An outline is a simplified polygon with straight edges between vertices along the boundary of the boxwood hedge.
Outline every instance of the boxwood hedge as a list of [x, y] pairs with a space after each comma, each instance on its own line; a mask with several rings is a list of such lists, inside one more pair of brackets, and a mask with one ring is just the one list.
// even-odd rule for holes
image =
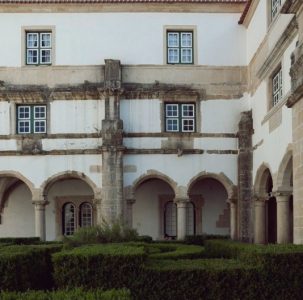
[[143, 247], [138, 247], [120, 244], [107, 244], [103, 245], [95, 245], [79, 247], [69, 251], [65, 251], [53, 254], [54, 275], [56, 286], [60, 288], [77, 287], [84, 286], [90, 288], [103, 288], [107, 289], [116, 288], [121, 288], [129, 286], [130, 281], [136, 280], [141, 271], [146, 254]]
[[35, 246], [19, 245], [0, 247], [0, 290], [9, 290], [22, 291], [30, 289], [44, 289], [53, 287], [52, 271], [51, 254], [61, 249], [61, 245], [41, 245]]
[[102, 300], [130, 300], [131, 296], [129, 291], [125, 289], [117, 290], [110, 290], [106, 291], [100, 290], [92, 290], [86, 291], [82, 289], [75, 289], [71, 290], [67, 290], [51, 291], [47, 292], [43, 291], [29, 291], [21, 293], [19, 292], [4, 292], [0, 293], [0, 299], [3, 300], [97, 300], [95, 299]]

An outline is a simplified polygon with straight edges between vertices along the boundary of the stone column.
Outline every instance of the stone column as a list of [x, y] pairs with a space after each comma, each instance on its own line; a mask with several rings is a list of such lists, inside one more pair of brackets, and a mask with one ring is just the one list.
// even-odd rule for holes
[[133, 197], [132, 199], [128, 199], [126, 200], [127, 204], [127, 224], [131, 229], [133, 226], [133, 205], [136, 201]]
[[189, 199], [187, 198], [175, 198], [174, 202], [177, 204], [177, 238], [178, 240], [182, 240], [185, 238], [186, 234], [186, 224], [187, 208], [187, 204], [189, 201]]
[[252, 113], [251, 111], [241, 112], [241, 119], [239, 123], [238, 140], [239, 147], [238, 162], [238, 211], [237, 209], [238, 217], [238, 237], [240, 241], [247, 242], [252, 242], [252, 210], [253, 182], [252, 177], [253, 157], [252, 142], [253, 126]]
[[266, 218], [265, 213], [266, 215], [265, 204], [265, 198], [255, 198], [255, 212], [254, 231], [254, 242], [257, 244], [265, 244], [266, 242], [266, 225], [265, 227]]
[[45, 241], [46, 237], [46, 228], [45, 211], [45, 207], [48, 203], [47, 201], [43, 200], [36, 200], [32, 202], [34, 204], [35, 212], [35, 235], [36, 237], [40, 237], [41, 241]]
[[228, 199], [227, 203], [228, 202], [230, 206], [230, 235], [232, 240], [236, 240], [237, 238], [237, 208], [236, 199]]
[[290, 216], [289, 201], [290, 193], [286, 192], [276, 192], [272, 195], [276, 198], [277, 206], [277, 243], [290, 243], [291, 239], [290, 234]]
[[119, 220], [121, 221], [123, 217], [123, 155], [124, 151], [123, 140], [123, 123], [120, 117], [120, 96], [122, 92], [121, 85], [121, 70], [120, 61], [116, 60], [105, 60], [104, 79], [104, 90], [100, 91], [105, 99], [105, 119], [102, 120], [102, 199], [101, 206], [102, 220], [110, 224], [115, 221]]
[[95, 224], [102, 224], [102, 220], [101, 205], [102, 199], [100, 198], [95, 198], [94, 200], [93, 198], [93, 203], [96, 208], [96, 220]]

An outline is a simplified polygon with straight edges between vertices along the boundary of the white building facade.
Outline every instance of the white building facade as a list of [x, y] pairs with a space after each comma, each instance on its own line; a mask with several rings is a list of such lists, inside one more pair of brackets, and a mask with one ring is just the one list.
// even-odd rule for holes
[[276, 242], [280, 243], [293, 242], [296, 232], [293, 211], [296, 201], [293, 191], [293, 109], [287, 107], [293, 90], [289, 73], [291, 66], [291, 55], [298, 43], [298, 22], [294, 11], [286, 13], [288, 1], [248, 1], [242, 0], [198, 1], [96, 1], [76, 0], [68, 1], [0, 0], [0, 36], [3, 41], [0, 54], [0, 236], [36, 236], [53, 241], [63, 235], [71, 235], [79, 228], [122, 219], [143, 235], [151, 235], [154, 239], [175, 238], [183, 239], [185, 235], [206, 234], [230, 235], [234, 239], [257, 243]]

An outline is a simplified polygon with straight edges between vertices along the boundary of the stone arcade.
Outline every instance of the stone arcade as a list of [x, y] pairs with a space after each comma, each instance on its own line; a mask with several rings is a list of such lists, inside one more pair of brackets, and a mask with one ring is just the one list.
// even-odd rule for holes
[[63, 235], [72, 235], [77, 229], [106, 221], [110, 223], [121, 218], [140, 233], [157, 239], [172, 238], [182, 239], [189, 234], [229, 234], [233, 239], [258, 243], [303, 243], [303, 155], [302, 141], [303, 137], [303, 63], [303, 4], [298, 0], [215, 0], [211, 1], [163, 0], [146, 1], [84, 0], [59, 1], [43, 0], [0, 0], [0, 36], [2, 41], [0, 54], [0, 236], [38, 236], [45, 240], [54, 240]]

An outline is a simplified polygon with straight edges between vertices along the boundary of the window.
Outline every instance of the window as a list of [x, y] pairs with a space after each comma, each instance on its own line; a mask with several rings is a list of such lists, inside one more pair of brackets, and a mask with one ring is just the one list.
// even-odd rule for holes
[[171, 237], [173, 238], [177, 236], [177, 208], [176, 204], [172, 201], [168, 201], [165, 205], [164, 216], [164, 233], [165, 237]]
[[93, 207], [91, 203], [86, 202], [82, 202], [75, 201], [75, 203], [71, 202], [65, 202], [63, 206], [61, 211], [62, 223], [62, 235], [73, 235], [76, 230], [81, 227], [89, 227], [93, 225]]
[[38, 133], [46, 133], [46, 106], [44, 105], [21, 105], [17, 106], [17, 133], [21, 134]]
[[52, 46], [52, 36], [51, 32], [26, 32], [26, 64], [29, 65], [50, 65], [52, 62], [51, 56]]
[[167, 31], [167, 63], [170, 64], [193, 64], [193, 32], [191, 31]]
[[165, 106], [165, 130], [168, 132], [194, 132], [195, 130], [195, 104], [172, 103], [166, 103]]
[[272, 20], [278, 15], [281, 5], [281, 0], [271, 0], [271, 14]]
[[279, 69], [277, 72], [276, 71], [272, 77], [272, 90], [273, 94], [272, 96], [273, 102], [273, 106], [277, 105], [278, 103], [282, 98], [283, 93], [282, 82], [282, 70], [280, 67]]
[[92, 219], [93, 214], [92, 205], [86, 202], [80, 205], [79, 220], [80, 218], [80, 227], [88, 227], [92, 226], [92, 222], [93, 218]]
[[63, 234], [69, 236], [69, 235], [73, 235], [76, 229], [76, 221], [75, 206], [71, 203], [66, 203], [63, 207], [62, 217], [63, 219], [62, 225], [63, 223]]
[[193, 203], [194, 202], [189, 202], [188, 204], [187, 202], [186, 215], [186, 235], [195, 235], [195, 207]]

